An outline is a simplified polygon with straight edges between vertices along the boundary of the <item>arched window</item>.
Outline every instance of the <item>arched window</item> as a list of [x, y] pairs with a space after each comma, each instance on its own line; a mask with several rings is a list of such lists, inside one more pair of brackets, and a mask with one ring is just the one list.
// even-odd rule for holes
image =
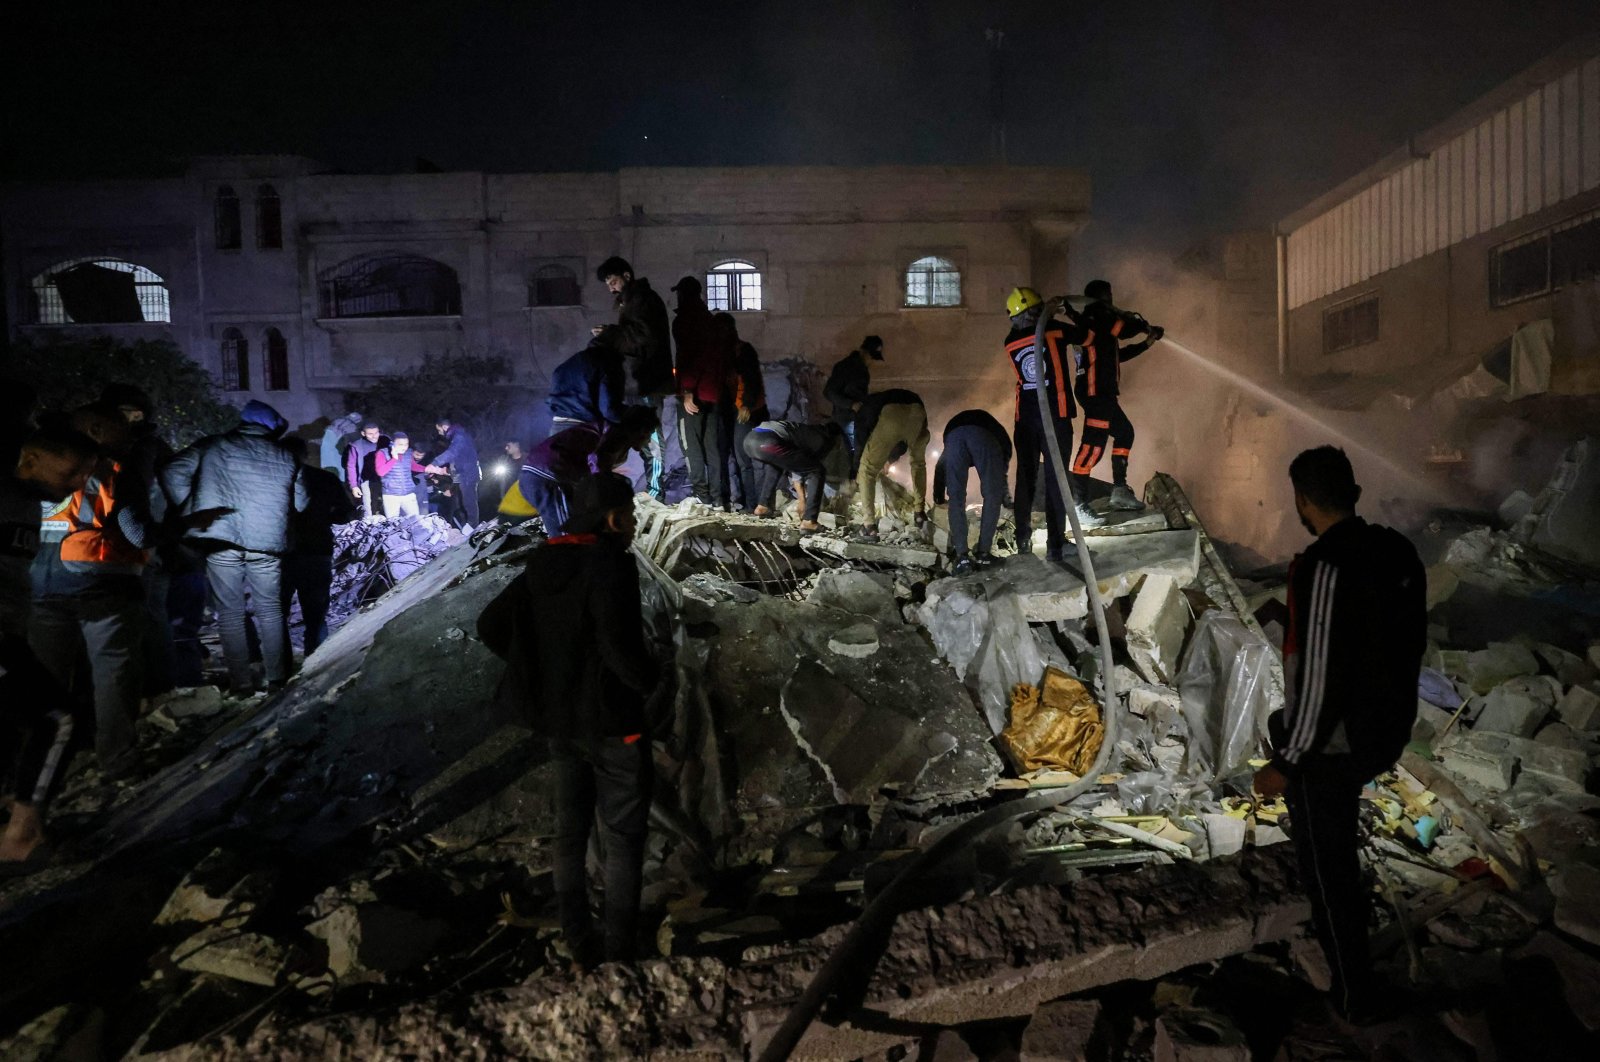
[[223, 332], [221, 347], [222, 390], [232, 392], [245, 391], [249, 389], [249, 371], [248, 342], [239, 329], [230, 327]]
[[255, 201], [256, 219], [256, 246], [260, 249], [279, 249], [283, 246], [282, 233], [281, 201], [273, 186], [264, 183], [257, 188]]
[[123, 260], [104, 258], [84, 258], [61, 262], [34, 276], [30, 286], [32, 323], [48, 325], [153, 322], [170, 322], [169, 294], [162, 278], [149, 269]]
[[537, 307], [581, 306], [581, 291], [575, 271], [564, 265], [552, 263], [542, 266], [535, 272], [529, 294], [529, 305]]
[[231, 186], [224, 185], [217, 188], [214, 205], [216, 248], [226, 250], [239, 249], [242, 244], [241, 215], [239, 198]]
[[265, 369], [265, 390], [270, 391], [289, 391], [289, 372], [287, 340], [277, 328], [267, 328], [264, 337]]
[[905, 280], [905, 306], [910, 307], [926, 307], [957, 306], [961, 305], [961, 287], [959, 271], [953, 262], [939, 256], [925, 256], [911, 263], [907, 270]]
[[358, 318], [459, 315], [461, 311], [460, 285], [455, 271], [442, 263], [417, 255], [375, 255], [350, 260], [319, 274], [322, 318]]
[[758, 311], [762, 309], [762, 275], [754, 264], [738, 259], [716, 265], [706, 274], [705, 294], [708, 307], [713, 311]]

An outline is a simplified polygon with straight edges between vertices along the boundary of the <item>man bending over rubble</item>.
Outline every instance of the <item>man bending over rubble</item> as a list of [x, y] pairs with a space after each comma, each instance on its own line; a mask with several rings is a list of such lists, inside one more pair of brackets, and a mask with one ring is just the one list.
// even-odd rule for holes
[[855, 429], [860, 448], [856, 487], [861, 522], [856, 537], [868, 541], [877, 541], [876, 500], [879, 475], [901, 447], [908, 452], [915, 497], [915, 521], [919, 528], [924, 524], [927, 491], [926, 454], [930, 439], [925, 408], [920, 396], [906, 389], [890, 389], [869, 396], [856, 414]]
[[1318, 935], [1332, 971], [1331, 1001], [1342, 1015], [1359, 1025], [1374, 1019], [1380, 995], [1372, 983], [1367, 936], [1367, 899], [1358, 858], [1358, 808], [1362, 786], [1394, 765], [1410, 735], [1416, 717], [1417, 683], [1426, 640], [1425, 575], [1415, 549], [1398, 531], [1367, 523], [1353, 512], [1361, 492], [1344, 451], [1325, 445], [1299, 454], [1289, 466], [1297, 514], [1317, 540], [1291, 563], [1288, 591], [1290, 623], [1284, 644], [1286, 707], [1268, 719], [1274, 758], [1255, 775], [1254, 790], [1266, 798], [1286, 794], [1293, 836]]
[[[947, 490], [950, 544], [956, 575], [966, 575], [993, 562], [991, 548], [1005, 498], [1008, 472], [1012, 454], [1012, 443], [1002, 426], [990, 413], [977, 409], [969, 409], [955, 415], [945, 426], [943, 434], [943, 453], [936, 464], [933, 491], [934, 505], [944, 504]], [[983, 504], [976, 550], [969, 556], [968, 528], [966, 506], [968, 473], [973, 470], [978, 473]], [[1019, 535], [1019, 550], [1025, 549]]]
[[799, 476], [799, 502], [802, 510], [801, 531], [819, 530], [818, 520], [823, 500], [827, 462], [830, 455], [839, 454], [846, 440], [843, 428], [835, 421], [817, 425], [788, 421], [767, 420], [746, 434], [743, 444], [744, 454], [755, 464], [757, 475], [752, 495], [757, 500], [752, 514], [764, 518], [773, 515], [778, 484], [785, 475]]
[[[636, 528], [632, 487], [623, 477], [607, 472], [582, 478], [572, 489], [565, 532], [531, 553], [525, 572], [482, 612], [477, 629], [485, 645], [509, 663], [499, 694], [550, 745], [557, 819], [553, 871], [563, 936], [580, 970], [604, 961], [632, 962], [636, 951], [643, 857], [653, 778], [650, 735], [655, 727], [646, 710], [659, 673], [644, 640], [638, 570], [628, 548]], [[598, 938], [591, 914], [585, 872], [589, 835], [598, 815], [604, 867], [604, 922]]]
[[525, 457], [518, 478], [518, 486], [523, 497], [542, 519], [547, 535], [561, 535], [566, 528], [573, 487], [591, 473], [612, 471], [626, 460], [630, 449], [645, 453], [658, 426], [656, 412], [648, 407], [627, 407], [621, 422], [607, 431], [603, 423], [574, 425], [557, 432], [532, 448]]

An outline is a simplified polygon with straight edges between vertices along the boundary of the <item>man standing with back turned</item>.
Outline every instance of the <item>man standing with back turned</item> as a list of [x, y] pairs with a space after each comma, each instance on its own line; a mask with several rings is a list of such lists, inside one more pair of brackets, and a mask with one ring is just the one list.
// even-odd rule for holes
[[1290, 809], [1290, 827], [1319, 938], [1332, 972], [1331, 1000], [1341, 1015], [1358, 1024], [1371, 1020], [1380, 996], [1372, 983], [1367, 934], [1367, 889], [1363, 889], [1358, 854], [1358, 807], [1362, 786], [1395, 763], [1410, 736], [1416, 713], [1416, 687], [1426, 640], [1425, 574], [1414, 547], [1396, 530], [1367, 523], [1353, 511], [1361, 492], [1343, 450], [1324, 446], [1298, 454], [1289, 468], [1296, 509], [1304, 526], [1318, 539], [1291, 563], [1288, 592], [1290, 623], [1283, 647], [1287, 705], [1268, 720], [1274, 758], [1255, 775], [1254, 790], [1266, 797], [1285, 795]]

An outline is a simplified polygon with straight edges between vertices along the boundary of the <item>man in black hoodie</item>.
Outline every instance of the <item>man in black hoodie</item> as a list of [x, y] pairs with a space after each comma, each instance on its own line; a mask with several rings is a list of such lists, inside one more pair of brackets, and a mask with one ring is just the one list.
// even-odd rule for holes
[[1268, 720], [1274, 758], [1254, 776], [1254, 789], [1265, 797], [1287, 796], [1290, 825], [1319, 938], [1332, 971], [1332, 1001], [1341, 1014], [1359, 1023], [1372, 1015], [1379, 996], [1372, 982], [1367, 937], [1367, 899], [1358, 858], [1358, 810], [1362, 786], [1397, 761], [1415, 723], [1418, 674], [1426, 642], [1425, 573], [1414, 547], [1396, 530], [1367, 523], [1354, 512], [1360, 491], [1344, 451], [1327, 445], [1298, 454], [1289, 469], [1298, 516], [1317, 540], [1291, 563], [1288, 588], [1289, 626], [1283, 647], [1287, 705]]
[[[675, 391], [671, 327], [665, 304], [645, 277], [635, 277], [631, 263], [615, 255], [598, 266], [596, 276], [616, 298], [618, 317], [613, 345], [626, 358], [632, 359], [633, 394], [658, 413], [659, 426], [651, 447], [647, 479], [648, 491], [659, 500], [665, 500], [669, 474], [684, 464], [678, 430], [679, 406]], [[602, 332], [598, 326], [591, 331], [597, 336]]]
[[[643, 858], [652, 785], [650, 695], [658, 684], [658, 669], [645, 643], [638, 570], [628, 548], [636, 528], [631, 484], [616, 474], [600, 473], [581, 480], [573, 489], [565, 531], [534, 551], [523, 574], [484, 610], [477, 625], [483, 644], [509, 663], [498, 697], [548, 742], [554, 769], [554, 799], [557, 815], [553, 875], [563, 935], [576, 963], [586, 969], [601, 960], [630, 962], [635, 957]], [[585, 872], [589, 835], [598, 816], [604, 859], [605, 911], [602, 933], [597, 934], [590, 912]]]

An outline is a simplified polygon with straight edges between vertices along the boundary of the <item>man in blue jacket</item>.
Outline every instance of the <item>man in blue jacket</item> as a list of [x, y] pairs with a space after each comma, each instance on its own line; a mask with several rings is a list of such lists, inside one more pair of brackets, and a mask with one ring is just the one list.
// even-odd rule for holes
[[470, 434], [449, 414], [437, 417], [436, 430], [445, 441], [445, 449], [435, 455], [425, 471], [431, 474], [441, 474], [447, 471], [455, 478], [461, 495], [460, 500], [469, 523], [475, 527], [480, 521], [478, 488], [481, 476], [475, 444]]
[[621, 422], [624, 407], [623, 400], [625, 386], [622, 356], [613, 343], [618, 326], [609, 325], [603, 327], [592, 339], [588, 346], [565, 360], [552, 373], [548, 403], [556, 431], [581, 423], [614, 425]]
[[[554, 800], [557, 816], [553, 874], [563, 936], [577, 966], [587, 969], [601, 960], [631, 962], [636, 954], [643, 859], [653, 780], [650, 737], [658, 725], [650, 710], [660, 673], [645, 641], [638, 570], [628, 548], [636, 528], [631, 484], [606, 471], [583, 479], [574, 486], [565, 532], [533, 552], [522, 575], [485, 609], [477, 626], [484, 645], [509, 663], [500, 695], [547, 744], [554, 769]], [[598, 934], [590, 912], [585, 867], [590, 834], [598, 817], [603, 842], [605, 898], [603, 927]]]

